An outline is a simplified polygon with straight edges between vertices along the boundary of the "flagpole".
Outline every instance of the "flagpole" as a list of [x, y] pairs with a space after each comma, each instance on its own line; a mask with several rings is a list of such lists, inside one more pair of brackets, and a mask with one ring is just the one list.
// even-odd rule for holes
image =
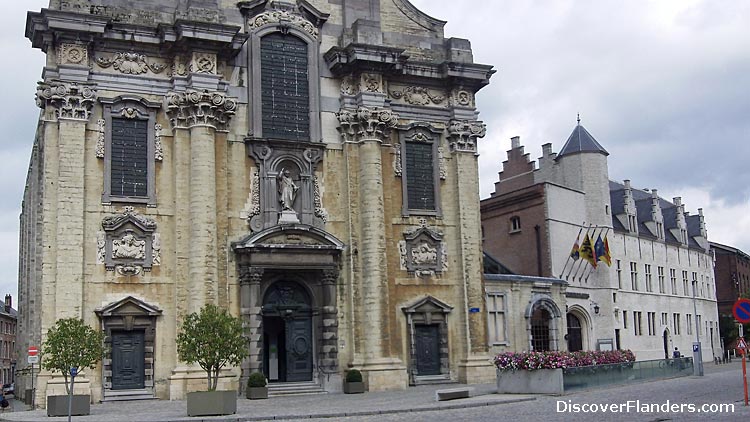
[[[580, 262], [579, 261], [578, 265], [571, 268], [571, 272], [573, 272], [574, 270], [573, 277], [573, 281], [575, 281], [575, 277], [579, 272], [584, 263]], [[589, 230], [593, 229], [591, 224], [589, 224], [589, 225], [586, 232], [584, 237], [588, 235]], [[581, 255], [581, 261], [585, 261], [585, 260]], [[596, 227], [597, 226], [593, 226], [595, 232]], [[568, 275], [569, 277], [570, 275], [570, 271]], [[575, 270], [572, 269], [575, 268]], [[580, 282], [580, 277], [579, 280]]]
[[[565, 263], [563, 268], [558, 278], [560, 278], [561, 279], [569, 262], [572, 258], [571, 254], [572, 252], [572, 248], [570, 253], [568, 254], [568, 258]], [[579, 229], [579, 232], [577, 236], [576, 243], [577, 243], [583, 228], [583, 224], [585, 224], [585, 222], [584, 222]], [[574, 262], [575, 264], [575, 260], [573, 260]], [[575, 242], [574, 245], [575, 247]]]
[[[605, 227], [606, 231], [604, 231], [604, 237], [606, 240], [606, 237], [610, 228], [609, 227]], [[591, 273], [590, 271], [586, 278], [585, 282], [588, 282], [588, 278], [590, 277]], [[607, 266], [610, 267], [611, 267], [611, 263]], [[601, 236], [601, 231], [600, 234]]]
[[[583, 281], [584, 277], [592, 272], [594, 268], [592, 264], [587, 260], [585, 261], [589, 263], [589, 267], [583, 267], [583, 271], [578, 278], [579, 282]], [[592, 233], [590, 237], [590, 241], [591, 251], [595, 253], [594, 246], [595, 242], [594, 240], [596, 235], [596, 231], [599, 226], [594, 224], [593, 228]]]

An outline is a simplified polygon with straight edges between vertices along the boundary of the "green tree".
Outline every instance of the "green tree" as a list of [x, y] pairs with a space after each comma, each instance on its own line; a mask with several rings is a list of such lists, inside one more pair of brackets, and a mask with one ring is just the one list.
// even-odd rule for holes
[[238, 365], [247, 354], [247, 342], [242, 333], [242, 325], [241, 320], [230, 315], [227, 311], [212, 304], [207, 304], [197, 313], [190, 313], [183, 322], [181, 330], [177, 337], [177, 349], [180, 359], [189, 364], [196, 363], [207, 373], [209, 391], [215, 391], [220, 370], [228, 364]]
[[46, 339], [42, 347], [42, 364], [45, 369], [62, 373], [65, 379], [66, 392], [70, 394], [68, 383], [68, 378], [71, 368], [75, 368], [77, 372], [84, 368], [93, 369], [100, 360], [105, 352], [103, 332], [95, 330], [84, 323], [82, 319], [72, 318], [58, 319], [54, 326], [48, 330]]

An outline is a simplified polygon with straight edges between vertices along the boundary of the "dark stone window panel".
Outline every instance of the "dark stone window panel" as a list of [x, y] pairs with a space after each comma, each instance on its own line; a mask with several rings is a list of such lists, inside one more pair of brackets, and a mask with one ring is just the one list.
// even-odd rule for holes
[[435, 210], [435, 193], [434, 166], [433, 145], [429, 144], [412, 142], [406, 142], [406, 154], [408, 205], [409, 209], [426, 210]]
[[310, 109], [308, 47], [306, 43], [297, 37], [278, 33], [273, 33], [263, 37], [260, 44], [261, 72], [261, 98], [263, 137], [270, 138], [296, 140], [310, 140]]
[[142, 197], [148, 197], [148, 121], [119, 118], [112, 118], [111, 170], [111, 194], [117, 196]]

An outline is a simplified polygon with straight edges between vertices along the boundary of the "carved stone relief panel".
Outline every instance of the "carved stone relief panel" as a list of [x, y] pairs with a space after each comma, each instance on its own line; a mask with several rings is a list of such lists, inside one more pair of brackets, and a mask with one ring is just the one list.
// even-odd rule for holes
[[155, 221], [136, 212], [132, 206], [127, 206], [121, 214], [105, 217], [101, 223], [103, 231], [97, 233], [97, 263], [103, 263], [108, 271], [115, 271], [121, 275], [137, 275], [144, 271], [150, 271], [153, 265], [161, 265], [161, 242], [160, 235], [155, 232], [156, 228]]
[[388, 91], [389, 97], [395, 100], [396, 103], [403, 103], [420, 106], [435, 106], [446, 107], [447, 105], [445, 92], [441, 90], [420, 86], [408, 86], [392, 85]]
[[58, 64], [63, 64], [76, 65], [88, 67], [89, 63], [88, 52], [87, 46], [79, 44], [69, 43], [61, 43], [58, 48], [57, 60]]
[[103, 69], [111, 68], [120, 73], [128, 75], [137, 75], [144, 74], [150, 71], [154, 74], [160, 74], [167, 68], [166, 64], [151, 60], [144, 54], [132, 51], [126, 52], [117, 52], [110, 56], [102, 55], [96, 57], [95, 61], [98, 66]]
[[217, 58], [216, 54], [211, 53], [199, 52], [193, 52], [190, 67], [190, 72], [194, 73], [213, 74], [217, 74]]
[[98, 130], [96, 147], [95, 152], [96, 150], [96, 157], [101, 159], [105, 158], [105, 129], [106, 119], [97, 119], [97, 130]]
[[420, 219], [420, 226], [410, 228], [404, 232], [404, 240], [399, 241], [399, 246], [401, 269], [418, 276], [430, 276], [444, 272], [447, 268], [447, 254], [443, 240], [443, 233], [436, 229], [427, 226], [426, 220]]
[[457, 107], [468, 107], [472, 108], [475, 107], [475, 103], [474, 94], [469, 91], [460, 89], [455, 89], [451, 91], [450, 106]]

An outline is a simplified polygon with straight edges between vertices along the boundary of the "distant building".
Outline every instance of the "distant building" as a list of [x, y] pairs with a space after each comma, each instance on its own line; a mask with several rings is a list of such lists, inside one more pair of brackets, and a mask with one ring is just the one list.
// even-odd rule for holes
[[[561, 311], [544, 313], [555, 341], [544, 342], [544, 346], [561, 350], [632, 349], [640, 360], [668, 357], [675, 346], [688, 356], [696, 337], [696, 321], [700, 332], [705, 361], [720, 353], [713, 267], [702, 211], [697, 215], [688, 215], [679, 197], [669, 201], [659, 198], [656, 190], [633, 189], [629, 181], [618, 183], [609, 180], [607, 158], [609, 154], [580, 123], [574, 129], [559, 154], [553, 153], [551, 144], [545, 144], [537, 167], [523, 150], [518, 137], [512, 139], [512, 146], [491, 196], [481, 201], [482, 225], [484, 250], [517, 274], [558, 278], [568, 282], [563, 301], [554, 302]], [[588, 234], [590, 248], [603, 256], [607, 240], [611, 266], [596, 260], [596, 268], [582, 257], [584, 240]], [[523, 350], [535, 347], [534, 333], [530, 328], [528, 344], [507, 345], [508, 349]], [[696, 296], [697, 312], [693, 311], [693, 292]], [[526, 326], [534, 316], [527, 312]], [[574, 244], [580, 247], [573, 254]]]
[[750, 256], [741, 250], [734, 247], [720, 244], [714, 242], [710, 242], [711, 249], [715, 257], [715, 277], [716, 283], [718, 312], [720, 316], [732, 317], [732, 309], [733, 305], [739, 297], [750, 295]]
[[2, 384], [15, 383], [15, 373], [17, 358], [16, 345], [17, 311], [12, 306], [12, 296], [6, 293], [4, 304], [0, 309], [0, 378]]

